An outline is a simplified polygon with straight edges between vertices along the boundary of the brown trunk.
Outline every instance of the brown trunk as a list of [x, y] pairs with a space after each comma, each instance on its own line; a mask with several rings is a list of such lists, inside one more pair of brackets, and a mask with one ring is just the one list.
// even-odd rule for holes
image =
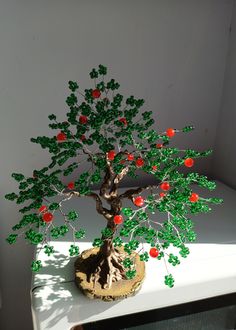
[[[123, 265], [123, 261], [125, 258], [125, 254], [121, 253], [114, 247], [113, 243], [113, 239], [117, 226], [113, 220], [114, 216], [110, 216], [107, 220], [107, 224], [106, 228], [111, 229], [113, 233], [112, 237], [107, 238], [107, 237], [102, 236], [103, 244], [100, 248], [98, 253], [87, 274], [88, 281], [94, 281], [94, 283], [99, 282], [104, 289], [111, 287], [112, 283], [118, 281], [122, 279], [126, 279], [125, 270]], [[110, 212], [115, 215], [120, 213], [121, 209], [121, 202], [119, 198], [115, 198], [109, 202], [111, 207]]]

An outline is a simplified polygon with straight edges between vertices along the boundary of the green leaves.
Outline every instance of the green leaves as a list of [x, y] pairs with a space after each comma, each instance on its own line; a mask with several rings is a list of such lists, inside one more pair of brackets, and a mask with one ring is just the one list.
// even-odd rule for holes
[[79, 87], [77, 83], [77, 82], [70, 81], [68, 82], [69, 88], [72, 92], [75, 92]]
[[35, 261], [33, 261], [31, 265], [31, 270], [34, 272], [38, 272], [42, 267], [42, 262], [39, 260]]
[[12, 245], [12, 244], [16, 243], [17, 237], [19, 235], [15, 234], [10, 234], [6, 239], [7, 242]]
[[182, 131], [183, 132], [189, 132], [193, 130], [194, 128], [194, 126], [187, 126], [183, 128]]
[[168, 262], [174, 266], [178, 265], [179, 263], [180, 265], [180, 261], [177, 256], [175, 256], [171, 253], [169, 256]]
[[76, 98], [75, 94], [71, 93], [70, 96], [67, 97], [66, 101], [67, 105], [71, 107], [72, 106], [76, 105], [77, 101], [77, 96]]
[[166, 275], [165, 278], [165, 279], [164, 283], [171, 288], [174, 286], [174, 282], [175, 282], [173, 277], [170, 273], [170, 275]]
[[53, 246], [45, 245], [44, 248], [44, 253], [48, 255], [49, 256], [55, 252]]
[[92, 245], [95, 247], [101, 247], [103, 244], [103, 240], [99, 238], [95, 238]]
[[72, 210], [68, 213], [67, 218], [72, 221], [76, 220], [79, 216], [79, 214], [74, 210]]
[[101, 231], [103, 238], [111, 238], [113, 235], [113, 231], [109, 228], [106, 227], [106, 228]]
[[13, 193], [6, 194], [5, 197], [7, 199], [11, 201], [15, 200], [15, 199], [19, 196], [13, 192]]
[[85, 237], [85, 230], [81, 229], [75, 232], [75, 236], [77, 239], [81, 239]]
[[17, 173], [12, 173], [12, 176], [15, 180], [19, 182], [23, 180], [25, 179], [23, 178], [25, 178], [23, 174]]
[[74, 256], [78, 256], [79, 254], [79, 247], [73, 244], [74, 245], [70, 245], [69, 253], [71, 257]]

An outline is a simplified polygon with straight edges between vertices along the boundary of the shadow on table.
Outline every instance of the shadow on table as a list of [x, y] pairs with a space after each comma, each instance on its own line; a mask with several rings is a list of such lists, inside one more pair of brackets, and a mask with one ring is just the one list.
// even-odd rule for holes
[[[41, 322], [47, 322], [45, 325], [46, 328], [50, 328], [60, 323], [61, 320], [66, 317], [67, 319], [67, 323], [71, 323], [73, 328], [73, 323], [76, 324], [81, 315], [83, 319], [88, 323], [91, 316], [91, 310], [95, 310], [93, 314], [101, 314], [120, 302], [121, 301], [109, 302], [105, 302], [98, 300], [92, 300], [84, 296], [75, 285], [74, 281], [69, 281], [71, 282], [67, 282], [45, 286], [35, 288], [33, 292], [35, 298], [34, 301], [34, 306], [35, 310], [40, 312]], [[43, 301], [41, 297], [45, 297]]]

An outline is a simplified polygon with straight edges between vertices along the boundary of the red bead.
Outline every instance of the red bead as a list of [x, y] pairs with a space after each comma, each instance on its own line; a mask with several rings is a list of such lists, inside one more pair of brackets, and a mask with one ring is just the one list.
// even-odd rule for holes
[[88, 118], [86, 116], [82, 115], [79, 117], [79, 123], [82, 124], [86, 124], [88, 120]]
[[120, 118], [119, 121], [125, 125], [126, 126], [127, 126], [127, 122], [126, 118]]
[[51, 222], [53, 219], [53, 214], [49, 212], [45, 213], [44, 213], [42, 217], [45, 222]]
[[170, 189], [170, 184], [167, 182], [163, 182], [160, 186], [162, 190], [167, 191]]
[[155, 258], [159, 255], [159, 251], [154, 247], [150, 249], [149, 254], [151, 257]]
[[100, 90], [98, 89], [94, 89], [92, 92], [92, 97], [95, 98], [99, 98], [101, 94]]
[[69, 182], [67, 186], [68, 189], [73, 190], [75, 187], [75, 183], [73, 182]]
[[129, 161], [133, 161], [134, 159], [134, 155], [133, 154], [129, 154], [128, 153], [127, 158]]
[[192, 193], [190, 197], [189, 198], [190, 202], [197, 202], [199, 199], [199, 195], [195, 193]]
[[168, 128], [166, 131], [166, 135], [171, 138], [172, 137], [175, 135], [175, 130], [172, 128]]
[[144, 200], [142, 196], [139, 196], [134, 199], [134, 204], [139, 207], [143, 206], [144, 202]]
[[159, 194], [161, 198], [165, 197], [166, 195], [166, 194], [162, 192]]
[[116, 154], [114, 150], [112, 150], [107, 153], [107, 158], [112, 161], [113, 160], [114, 160]]
[[124, 164], [125, 162], [125, 160], [120, 160], [120, 164]]
[[118, 225], [119, 223], [120, 225], [123, 221], [123, 217], [120, 215], [115, 215], [113, 219], [114, 223]]
[[192, 167], [194, 164], [194, 160], [191, 158], [187, 158], [186, 160], [185, 158], [184, 165], [187, 167]]
[[142, 167], [144, 164], [144, 160], [142, 158], [138, 158], [136, 161], [136, 166], [138, 167]]
[[157, 146], [156, 147], [159, 149], [163, 147], [163, 144], [159, 143], [155, 145]]
[[38, 211], [41, 213], [45, 212], [47, 210], [47, 206], [46, 205], [42, 205], [39, 209]]
[[58, 134], [56, 138], [57, 138], [57, 141], [61, 141], [59, 142], [64, 141], [67, 139], [67, 138], [66, 134], [62, 132], [58, 133]]
[[153, 171], [156, 171], [157, 170], [157, 166], [155, 165], [153, 165], [152, 168]]
[[81, 135], [80, 140], [82, 141], [86, 140], [86, 136], [85, 135]]

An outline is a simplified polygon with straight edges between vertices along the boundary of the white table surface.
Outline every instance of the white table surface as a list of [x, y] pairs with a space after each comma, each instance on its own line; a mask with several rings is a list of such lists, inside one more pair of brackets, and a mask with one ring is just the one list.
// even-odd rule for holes
[[[32, 313], [35, 330], [65, 330], [70, 329], [75, 325], [91, 322], [148, 310], [199, 300], [229, 293], [236, 292], [236, 191], [217, 181], [218, 188], [213, 192], [205, 191], [205, 196], [216, 196], [224, 199], [224, 204], [213, 206], [213, 211], [208, 214], [203, 214], [192, 217], [198, 237], [195, 243], [187, 244], [190, 249], [190, 255], [185, 259], [180, 257], [181, 263], [177, 266], [168, 265], [169, 272], [174, 276], [175, 282], [174, 288], [168, 288], [164, 283], [164, 278], [166, 271], [163, 260], [150, 259], [146, 264], [146, 277], [141, 289], [136, 296], [114, 302], [104, 302], [97, 300], [91, 300], [86, 297], [78, 290], [73, 281], [74, 277], [73, 265], [75, 258], [68, 257], [68, 251], [71, 241], [59, 241], [53, 242], [57, 255], [48, 257], [42, 252], [38, 258], [43, 261], [43, 267], [41, 271], [33, 276], [31, 297], [32, 301]], [[82, 202], [75, 200], [71, 201], [70, 207], [79, 209], [81, 227], [88, 230], [87, 238], [79, 244], [81, 251], [91, 247], [93, 238], [100, 236], [100, 231], [104, 225], [104, 219], [96, 214], [94, 203], [85, 197]]]

